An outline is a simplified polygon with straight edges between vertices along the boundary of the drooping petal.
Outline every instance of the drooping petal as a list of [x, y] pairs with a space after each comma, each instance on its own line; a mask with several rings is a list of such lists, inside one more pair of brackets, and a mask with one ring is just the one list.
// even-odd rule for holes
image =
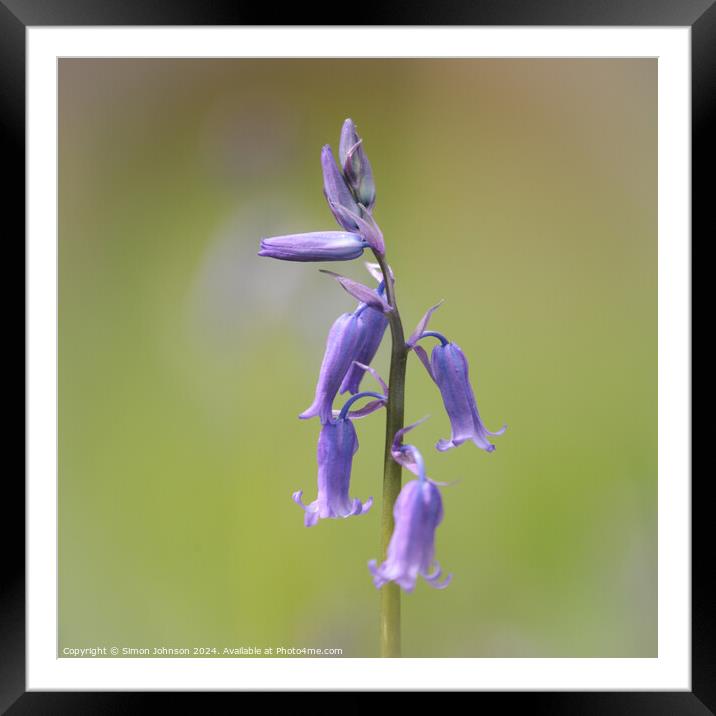
[[443, 304], [444, 300], [443, 299], [429, 309], [425, 313], [418, 323], [415, 329], [406, 342], [409, 347], [413, 348], [424, 332], [427, 328], [433, 312]]
[[338, 318], [330, 329], [316, 387], [314, 400], [311, 406], [299, 416], [302, 420], [319, 416], [322, 423], [330, 422], [332, 415], [332, 404], [340, 386], [356, 355], [360, 338], [359, 318], [352, 313], [345, 313]]
[[355, 361], [348, 371], [339, 389], [339, 393], [349, 392], [354, 394], [358, 392], [365, 370], [362, 366], [366, 366], [372, 362], [383, 339], [389, 321], [381, 311], [366, 307], [362, 311], [360, 306], [356, 311], [359, 315], [359, 329], [361, 335]]
[[377, 291], [349, 278], [328, 270], [320, 269], [320, 271], [336, 279], [347, 292], [351, 295], [372, 308], [387, 313], [393, 311], [392, 307]]
[[357, 233], [338, 231], [326, 231], [278, 236], [261, 239], [259, 255], [289, 261], [308, 262], [329, 261], [342, 261], [354, 259], [362, 255], [368, 243]]

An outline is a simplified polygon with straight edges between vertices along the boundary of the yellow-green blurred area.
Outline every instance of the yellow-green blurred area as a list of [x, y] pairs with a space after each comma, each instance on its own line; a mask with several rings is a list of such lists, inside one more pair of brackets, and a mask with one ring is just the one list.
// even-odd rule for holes
[[[403, 319], [409, 332], [426, 308], [445, 298], [430, 326], [460, 344], [469, 360], [478, 406], [488, 429], [510, 426], [491, 455], [469, 443], [442, 455], [433, 446], [450, 432], [438, 391], [414, 356], [408, 366], [406, 420], [432, 417], [409, 437], [425, 456], [429, 476], [453, 484], [443, 488], [445, 519], [437, 531], [436, 558], [455, 578], [444, 592], [422, 582], [403, 598], [403, 652], [412, 657], [652, 657], [657, 655], [657, 60], [192, 60], [61, 60], [59, 65], [60, 230], [59, 243], [59, 647], [274, 647], [342, 648], [344, 657], [378, 656], [378, 596], [366, 565], [378, 556], [384, 413], [361, 420], [350, 496], [378, 501], [371, 513], [306, 529], [291, 492], [315, 499], [317, 422], [296, 418], [311, 403], [328, 328], [356, 303], [315, 266], [256, 257], [260, 237], [337, 228], [322, 196], [320, 146], [337, 143], [343, 119], [354, 118], [374, 169], [378, 193], [375, 216], [384, 233]], [[361, 260], [324, 266], [371, 284]], [[387, 378], [388, 334], [374, 364]]]

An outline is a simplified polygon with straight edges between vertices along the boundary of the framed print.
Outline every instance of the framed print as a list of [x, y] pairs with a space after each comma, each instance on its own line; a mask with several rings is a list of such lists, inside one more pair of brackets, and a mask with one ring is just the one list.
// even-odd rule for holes
[[713, 158], [708, 129], [713, 110], [715, 9], [708, 1], [663, 8], [522, 3], [519, 7], [439, 8], [431, 18], [374, 15], [374, 25], [274, 26], [248, 24], [238, 10], [59, 4], [57, 10], [6, 1], [1, 8], [7, 159], [19, 181], [8, 204], [27, 240], [26, 484], [11, 485], [26, 510], [26, 563], [13, 526], [16, 566], [3, 593], [3, 707], [13, 713], [133, 707], [146, 691], [472, 691], [479, 698], [517, 698], [544, 712], [706, 713], [714, 709], [713, 606], [702, 581], [709, 571], [701, 478], [691, 467], [691, 233], [703, 231], [706, 185], [695, 171]]

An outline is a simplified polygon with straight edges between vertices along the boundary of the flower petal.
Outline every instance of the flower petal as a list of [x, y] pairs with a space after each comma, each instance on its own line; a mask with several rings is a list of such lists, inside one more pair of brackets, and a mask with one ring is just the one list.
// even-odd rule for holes
[[356, 230], [373, 250], [382, 255], [385, 253], [385, 248], [383, 236], [380, 229], [370, 213], [363, 204], [358, 205], [364, 215], [364, 217], [329, 199], [329, 203], [331, 210], [339, 223], [343, 226], [354, 224], [357, 226]]
[[307, 505], [303, 504], [302, 497], [303, 491], [300, 490], [293, 493], [292, 496], [293, 501], [297, 503], [304, 511], [304, 525], [307, 527], [311, 527], [318, 523], [319, 517], [318, 501], [317, 500]]
[[352, 364], [359, 346], [360, 335], [358, 318], [352, 313], [345, 313], [338, 317], [330, 329], [316, 387], [314, 400], [310, 407], [300, 414], [298, 418], [305, 419], [319, 416], [322, 423], [330, 421], [332, 414], [332, 403], [345, 376]]
[[357, 362], [363, 365], [369, 365], [375, 357], [383, 338], [388, 325], [388, 320], [382, 311], [371, 308], [362, 302], [353, 313], [359, 314], [359, 327], [360, 335], [359, 346], [354, 356], [354, 362], [347, 372], [339, 389], [339, 393], [349, 392], [353, 394], [358, 392], [365, 373], [363, 368], [358, 367]]
[[421, 362], [423, 364], [432, 380], [435, 381], [435, 379], [430, 362], [430, 360], [425, 349], [421, 346], [416, 344], [412, 348], [415, 353]]
[[418, 477], [426, 479], [424, 462], [422, 456], [415, 446], [411, 445], [405, 445], [396, 451], [391, 451], [392, 456], [395, 461]]
[[373, 498], [369, 497], [364, 504], [358, 499], [354, 499], [352, 510], [346, 517], [355, 515], [359, 515], [367, 513], [371, 508], [373, 504]]
[[[321, 162], [323, 174], [324, 194], [335, 217], [339, 224], [348, 231], [355, 231], [358, 227], [357, 223], [351, 218], [351, 214], [359, 214], [360, 210], [344, 177], [335, 162], [330, 146], [325, 144], [321, 152]], [[344, 207], [348, 213], [334, 211], [334, 207]]]
[[407, 345], [412, 348], [420, 338], [427, 327], [433, 312], [443, 304], [444, 300], [443, 299], [433, 306], [426, 312], [418, 323], [415, 329], [407, 341]]
[[368, 561], [368, 568], [371, 573], [373, 577], [373, 581], [376, 588], [380, 589], [388, 580], [382, 573], [382, 569], [383, 565], [379, 566], [377, 565], [377, 561], [375, 559]]
[[363, 210], [363, 216], [356, 216], [359, 234], [365, 239], [369, 246], [382, 256], [385, 254], [385, 245], [382, 232], [368, 209], [363, 204], [359, 204], [359, 208]]
[[443, 589], [448, 586], [452, 579], [452, 573], [446, 574], [442, 581], [438, 581], [442, 573], [441, 569], [438, 563], [435, 563], [435, 570], [431, 573], [422, 575], [427, 582], [434, 588], [439, 589]]
[[381, 311], [386, 314], [394, 309], [374, 290], [356, 281], [327, 270], [321, 269], [320, 271], [335, 278], [348, 293], [356, 298], [370, 307]]
[[389, 396], [389, 390], [388, 386], [377, 371], [369, 365], [366, 365], [355, 360], [353, 364], [370, 373], [378, 383], [382, 389], [384, 395]]
[[412, 430], [427, 420], [431, 416], [426, 416], [421, 419], [399, 430], [395, 434], [394, 439], [392, 445], [392, 450], [399, 450], [400, 446], [402, 445], [403, 437], [406, 433]]

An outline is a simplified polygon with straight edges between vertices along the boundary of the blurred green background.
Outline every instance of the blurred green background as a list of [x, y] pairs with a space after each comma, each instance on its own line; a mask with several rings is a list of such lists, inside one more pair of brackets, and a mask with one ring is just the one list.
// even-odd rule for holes
[[[313, 266], [257, 258], [259, 237], [336, 227], [323, 199], [319, 152], [325, 142], [336, 147], [343, 118], [355, 119], [374, 168], [378, 192], [375, 215], [386, 237], [403, 317], [409, 331], [427, 307], [446, 298], [431, 326], [456, 340], [469, 358], [478, 404], [488, 428], [510, 425], [492, 455], [467, 444], [442, 456], [431, 447], [450, 432], [439, 395], [416, 359], [409, 362], [406, 420], [432, 416], [413, 436], [434, 479], [460, 482], [443, 490], [445, 519], [437, 533], [436, 557], [455, 579], [443, 592], [422, 583], [403, 599], [404, 655], [422, 657], [656, 657], [657, 653], [657, 60], [62, 60], [59, 66], [59, 651], [66, 647], [340, 647], [346, 657], [378, 656], [377, 597], [365, 563], [378, 556], [383, 413], [361, 421], [351, 496], [379, 500], [370, 514], [306, 529], [290, 494], [299, 488], [314, 500], [317, 422], [296, 419], [311, 402], [328, 326], [355, 302]], [[370, 282], [361, 261], [337, 265], [342, 273]], [[387, 376], [387, 339], [375, 364]]]

